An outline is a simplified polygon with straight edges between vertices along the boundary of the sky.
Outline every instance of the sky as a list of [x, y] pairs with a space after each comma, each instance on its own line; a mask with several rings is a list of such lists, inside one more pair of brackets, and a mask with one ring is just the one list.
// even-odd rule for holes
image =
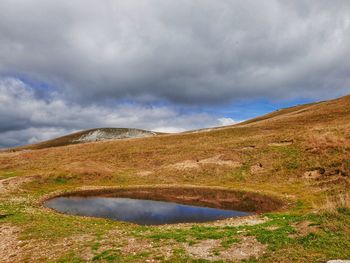
[[350, 93], [350, 2], [346, 0], [296, 0], [292, 1], [282, 0], [256, 1], [252, 0], [84, 0], [0, 0], [0, 148], [38, 142], [79, 130], [100, 127], [128, 127], [167, 132], [178, 132], [201, 128], [233, 124], [277, 109], [307, 102], [329, 99]]

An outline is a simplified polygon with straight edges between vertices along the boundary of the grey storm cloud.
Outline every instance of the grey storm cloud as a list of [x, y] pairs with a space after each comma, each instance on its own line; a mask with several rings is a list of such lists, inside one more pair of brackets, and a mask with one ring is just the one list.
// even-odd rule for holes
[[275, 99], [290, 99], [294, 98], [325, 99], [350, 92], [350, 0], [296, 0], [292, 1], [282, 0], [259, 1], [253, 0], [46, 0], [0, 0], [0, 147], [4, 147], [40, 141], [78, 130], [96, 127], [132, 127], [169, 132], [231, 124], [236, 121], [219, 114], [211, 113], [201, 113], [200, 109], [247, 98], [251, 101], [258, 98]]
[[49, 139], [78, 130], [88, 129], [96, 127], [132, 127], [165, 132], [178, 132], [205, 127], [228, 125], [236, 122], [230, 118], [221, 117], [214, 114], [195, 113], [189, 114], [182, 114], [172, 107], [168, 106], [146, 106], [139, 103], [127, 104], [120, 104], [113, 107], [109, 107], [98, 105], [81, 105], [67, 101], [55, 92], [47, 94], [45, 98], [37, 97], [34, 89], [17, 79], [11, 78], [0, 79], [0, 148], [36, 142]]
[[1, 0], [0, 5], [0, 74], [7, 76], [24, 76], [33, 80], [49, 84], [63, 94], [68, 94], [67, 99], [83, 103], [107, 99], [131, 99], [143, 102], [166, 100], [176, 104], [193, 104], [227, 102], [240, 98], [251, 97], [283, 98], [300, 97], [324, 98], [333, 95], [349, 92], [350, 64], [348, 57], [350, 46], [350, 2], [338, 0], [331, 1], [321, 0], [296, 1], [278, 0], [263, 1], [249, 0], [176, 0], [130, 0], [126, 1], [104, 0], [58, 0]]

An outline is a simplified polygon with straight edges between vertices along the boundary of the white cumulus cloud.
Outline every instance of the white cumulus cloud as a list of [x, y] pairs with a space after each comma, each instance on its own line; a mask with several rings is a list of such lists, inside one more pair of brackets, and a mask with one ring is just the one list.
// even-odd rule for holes
[[149, 130], [167, 132], [177, 132], [194, 129], [233, 123], [231, 119], [221, 118], [215, 115], [199, 113], [184, 114], [179, 112], [170, 106], [148, 106], [141, 104], [118, 104], [105, 106], [97, 105], [88, 105], [84, 106], [66, 101], [55, 93], [52, 93], [44, 98], [37, 95], [35, 90], [20, 80], [12, 78], [0, 79], [0, 147], [4, 147], [36, 142], [53, 138], [70, 132], [97, 127], [127, 127], [147, 129]]

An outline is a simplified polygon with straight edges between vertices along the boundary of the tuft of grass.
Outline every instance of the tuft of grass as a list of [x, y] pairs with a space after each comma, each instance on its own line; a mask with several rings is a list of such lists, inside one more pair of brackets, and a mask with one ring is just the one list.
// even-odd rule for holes
[[57, 263], [82, 263], [86, 261], [84, 260], [79, 257], [73, 252], [70, 252], [65, 255], [60, 257], [59, 259], [54, 262]]
[[115, 262], [121, 262], [121, 258], [120, 251], [118, 250], [108, 249], [110, 250], [106, 250], [100, 253], [95, 256], [94, 256], [92, 260], [96, 262], [106, 262], [110, 263]]
[[327, 212], [334, 213], [338, 212], [347, 214], [349, 210], [350, 212], [350, 194], [346, 193], [341, 193], [332, 197], [327, 196], [324, 205], [320, 207], [320, 210], [323, 212]]
[[302, 200], [297, 200], [293, 208], [294, 213], [295, 212], [299, 212], [305, 210], [307, 207], [304, 201]]

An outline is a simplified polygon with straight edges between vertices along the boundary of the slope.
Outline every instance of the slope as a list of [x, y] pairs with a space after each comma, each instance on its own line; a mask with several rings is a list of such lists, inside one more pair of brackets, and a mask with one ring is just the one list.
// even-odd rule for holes
[[[28, 241], [28, 245], [12, 249], [14, 256], [10, 260], [19, 262], [30, 259], [34, 261], [101, 261], [142, 262], [146, 261], [191, 262], [210, 260], [261, 262], [322, 262], [337, 258], [350, 258], [350, 199], [349, 195], [350, 179], [350, 95], [338, 99], [284, 109], [237, 125], [205, 131], [141, 138], [137, 140], [112, 140], [27, 151], [0, 153], [0, 176], [3, 180], [0, 192], [0, 223], [7, 227], [2, 231], [3, 239], [11, 243], [13, 233], [20, 233], [15, 241], [22, 240]], [[220, 188], [266, 194], [280, 199], [286, 203], [286, 207], [279, 211], [250, 217], [241, 221], [227, 220], [212, 223], [153, 227], [144, 227], [101, 219], [92, 219], [61, 215], [42, 208], [41, 201], [49, 196], [68, 191], [91, 189], [98, 191], [107, 187], [127, 188], [141, 185], [157, 189], [163, 187], [208, 187], [214, 189]], [[48, 249], [37, 252], [36, 246], [55, 243]], [[242, 258], [240, 251], [249, 256]]]

